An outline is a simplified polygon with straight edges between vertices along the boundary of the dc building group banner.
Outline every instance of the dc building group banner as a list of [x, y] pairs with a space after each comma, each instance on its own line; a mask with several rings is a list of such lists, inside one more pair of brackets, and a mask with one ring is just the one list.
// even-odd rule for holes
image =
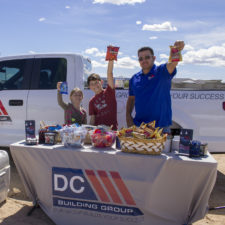
[[40, 145], [36, 146], [27, 146], [22, 142], [18, 142], [10, 146], [11, 153], [28, 195], [35, 203], [37, 202], [50, 218], [58, 225], [82, 225], [86, 224], [95, 225], [117, 225], [140, 224], [147, 225], [151, 224], [164, 225], [179, 225], [193, 222], [204, 217], [207, 211], [208, 200], [216, 179], [217, 167], [217, 163], [210, 154], [206, 158], [193, 159], [183, 156], [178, 156], [171, 154], [164, 154], [157, 156], [149, 156], [125, 153], [112, 149], [100, 150], [90, 147], [82, 149], [73, 149], [65, 148], [61, 145], [49, 146]]

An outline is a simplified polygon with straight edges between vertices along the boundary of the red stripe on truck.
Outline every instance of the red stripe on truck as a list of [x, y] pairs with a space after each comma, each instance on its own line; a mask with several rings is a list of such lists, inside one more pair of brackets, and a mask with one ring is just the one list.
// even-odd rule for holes
[[2, 115], [1, 110], [3, 113], [3, 115], [8, 115], [8, 114], [6, 110], [1, 101], [0, 99], [0, 108], [1, 112], [0, 110], [0, 115]]

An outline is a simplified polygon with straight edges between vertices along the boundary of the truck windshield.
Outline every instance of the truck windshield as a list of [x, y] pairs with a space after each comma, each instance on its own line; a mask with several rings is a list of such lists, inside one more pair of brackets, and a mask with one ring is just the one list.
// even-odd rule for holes
[[84, 82], [84, 88], [88, 88], [87, 81], [88, 76], [92, 73], [92, 67], [91, 60], [87, 58], [83, 58], [84, 70], [83, 80]]

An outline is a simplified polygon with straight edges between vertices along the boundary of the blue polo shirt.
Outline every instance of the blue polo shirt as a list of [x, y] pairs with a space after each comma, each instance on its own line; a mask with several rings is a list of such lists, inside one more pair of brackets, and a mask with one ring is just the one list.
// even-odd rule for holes
[[171, 85], [171, 81], [176, 73], [176, 68], [171, 75], [167, 69], [166, 64], [162, 64], [158, 66], [154, 65], [151, 70], [148, 74], [143, 74], [142, 70], [136, 74], [130, 79], [129, 84], [129, 96], [135, 96], [135, 108], [136, 114], [134, 118], [134, 124], [139, 127], [142, 122], [148, 123], [156, 119], [156, 126], [163, 127], [168, 126], [172, 124], [172, 119], [171, 98], [170, 93]]

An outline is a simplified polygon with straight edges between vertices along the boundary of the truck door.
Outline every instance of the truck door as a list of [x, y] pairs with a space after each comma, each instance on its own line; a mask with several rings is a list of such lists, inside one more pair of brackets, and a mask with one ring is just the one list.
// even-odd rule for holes
[[12, 59], [8, 60], [0, 61], [0, 138], [0, 146], [8, 145], [16, 140], [18, 141], [24, 138], [25, 133], [21, 131], [21, 127], [24, 127], [24, 122], [26, 118], [26, 114], [27, 98], [29, 90], [32, 70], [33, 59], [31, 58], [29, 59]]
[[[64, 124], [64, 111], [60, 107], [57, 102], [57, 93], [56, 86], [58, 81], [66, 81], [67, 67], [67, 59], [58, 57], [56, 58], [44, 58], [40, 56], [42, 58], [35, 58], [34, 69], [33, 77], [31, 83], [31, 89], [30, 89], [27, 103], [28, 109], [27, 115], [27, 119], [36, 120], [36, 131], [38, 130], [41, 119], [47, 123], [55, 123]], [[69, 100], [64, 99], [66, 103]], [[62, 96], [68, 98], [68, 94], [67, 96]]]

